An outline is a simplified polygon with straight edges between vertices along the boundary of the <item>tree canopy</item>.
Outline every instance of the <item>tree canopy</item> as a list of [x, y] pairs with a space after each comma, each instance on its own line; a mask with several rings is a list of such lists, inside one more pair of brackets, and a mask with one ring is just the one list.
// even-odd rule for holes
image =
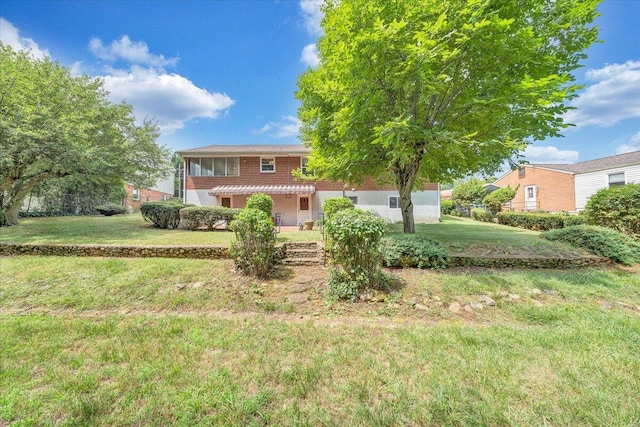
[[557, 135], [568, 125], [561, 118], [567, 110], [566, 100], [573, 98], [577, 89], [572, 73], [585, 56], [583, 52], [597, 38], [597, 29], [591, 25], [599, 0], [477, 0], [455, 1], [413, 0], [329, 0], [324, 3], [323, 34], [318, 44], [320, 63], [316, 69], [309, 69], [299, 77], [297, 96], [300, 101], [301, 138], [312, 150], [309, 165], [319, 177], [358, 183], [368, 176], [394, 183], [399, 191], [405, 232], [414, 232], [411, 192], [426, 180], [447, 182], [478, 172], [492, 174], [507, 159], [516, 158], [529, 139], [538, 140]]
[[23, 52], [16, 52], [0, 42], [0, 202], [5, 225], [17, 225], [20, 205], [29, 192], [43, 181], [73, 176], [91, 177], [95, 182], [130, 182], [139, 187], [151, 186], [171, 170], [168, 150], [157, 145], [158, 127], [147, 119], [141, 124], [136, 124], [132, 107], [126, 103], [114, 104], [110, 102], [101, 80], [85, 76], [72, 76], [69, 70], [48, 58], [36, 59]]

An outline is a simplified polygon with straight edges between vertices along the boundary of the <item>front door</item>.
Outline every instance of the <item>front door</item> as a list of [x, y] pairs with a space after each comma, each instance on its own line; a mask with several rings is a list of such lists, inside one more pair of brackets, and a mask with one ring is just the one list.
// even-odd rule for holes
[[221, 197], [221, 206], [227, 208], [231, 208], [231, 198], [229, 197]]
[[536, 191], [536, 187], [534, 186], [526, 186], [525, 188], [524, 186], [525, 206], [525, 210], [528, 211], [533, 211], [537, 210]]
[[305, 220], [312, 219], [311, 210], [311, 203], [309, 195], [298, 195], [298, 211], [297, 220], [299, 224], [304, 222]]

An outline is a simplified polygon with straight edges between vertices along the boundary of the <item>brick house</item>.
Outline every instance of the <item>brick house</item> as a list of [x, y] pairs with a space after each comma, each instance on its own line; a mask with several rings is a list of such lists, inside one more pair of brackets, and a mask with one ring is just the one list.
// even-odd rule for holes
[[[374, 211], [389, 222], [402, 222], [398, 191], [392, 186], [378, 186], [373, 179], [369, 179], [359, 186], [352, 186], [341, 182], [315, 181], [302, 181], [295, 179], [291, 172], [299, 168], [306, 173], [306, 161], [309, 149], [301, 145], [212, 145], [178, 152], [184, 161], [184, 202], [201, 206], [222, 206], [236, 208], [245, 208], [247, 196], [260, 192], [268, 194], [274, 199], [274, 213], [281, 213], [282, 225], [296, 225], [308, 220], [316, 220], [320, 218], [322, 203], [328, 198], [348, 196], [358, 208]], [[415, 221], [419, 223], [440, 220], [439, 184], [426, 183], [423, 190], [412, 193]]]
[[601, 189], [616, 185], [622, 185], [630, 183], [640, 183], [640, 151], [606, 157], [573, 164], [535, 164], [523, 165], [520, 169], [509, 172], [493, 183], [501, 188], [509, 185], [514, 189], [519, 183], [520, 187], [511, 203], [511, 209], [518, 211], [527, 211], [544, 210], [554, 212], [566, 211], [571, 212], [578, 212], [584, 210], [586, 204], [590, 197]]
[[123, 206], [137, 210], [140, 208], [141, 204], [150, 201], [160, 201], [167, 200], [173, 197], [174, 191], [174, 177], [173, 175], [164, 180], [159, 180], [153, 187], [147, 188], [137, 188], [129, 183], [125, 183], [125, 189], [127, 196], [123, 201]]

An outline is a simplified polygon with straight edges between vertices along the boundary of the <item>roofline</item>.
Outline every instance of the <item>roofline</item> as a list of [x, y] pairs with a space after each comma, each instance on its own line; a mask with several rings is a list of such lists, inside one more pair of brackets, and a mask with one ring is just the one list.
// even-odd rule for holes
[[[302, 155], [310, 153], [312, 150], [299, 143], [298, 145], [264, 145], [264, 150], [258, 145], [227, 145], [209, 146], [186, 150], [179, 151], [175, 152], [182, 157], [207, 156], [205, 157], [226, 156], [279, 156]], [[243, 146], [248, 148], [242, 151]], [[215, 147], [212, 151], [211, 147]], [[225, 150], [228, 146], [229, 150]]]

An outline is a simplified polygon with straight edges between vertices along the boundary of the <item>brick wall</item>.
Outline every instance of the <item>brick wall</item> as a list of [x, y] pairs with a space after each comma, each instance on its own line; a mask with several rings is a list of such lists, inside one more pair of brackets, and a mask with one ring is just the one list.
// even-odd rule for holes
[[[300, 168], [300, 157], [288, 156], [276, 156], [276, 162], [275, 173], [260, 173], [260, 157], [240, 157], [239, 166], [239, 176], [231, 177], [208, 177], [186, 176], [186, 190], [207, 190], [220, 185], [283, 185], [301, 183], [292, 176], [292, 171]], [[348, 189], [354, 188], [361, 191], [372, 190], [396, 190], [394, 185], [379, 186], [373, 179], [367, 179], [361, 186], [346, 185]], [[315, 181], [316, 191], [342, 191], [345, 186], [342, 182]], [[438, 186], [436, 183], [425, 183], [424, 190], [437, 190]], [[186, 158], [187, 164], [190, 159]]]
[[537, 186], [536, 201], [537, 209], [545, 210], [554, 212], [569, 211], [575, 211], [575, 195], [574, 176], [570, 174], [531, 166], [524, 166], [524, 176], [520, 176], [519, 170], [512, 171], [495, 182], [496, 185], [503, 187], [510, 185], [513, 189], [519, 184], [520, 186], [515, 197], [512, 201], [512, 208], [517, 211], [525, 211], [525, 187], [530, 186]]
[[134, 187], [129, 184], [125, 184], [125, 190], [127, 193], [127, 197], [124, 202], [125, 206], [138, 210], [142, 203], [149, 201], [159, 201], [168, 199], [172, 197], [172, 194], [164, 193], [156, 190], [146, 189], [144, 188], [139, 190], [139, 199], [137, 200], [133, 199]]

